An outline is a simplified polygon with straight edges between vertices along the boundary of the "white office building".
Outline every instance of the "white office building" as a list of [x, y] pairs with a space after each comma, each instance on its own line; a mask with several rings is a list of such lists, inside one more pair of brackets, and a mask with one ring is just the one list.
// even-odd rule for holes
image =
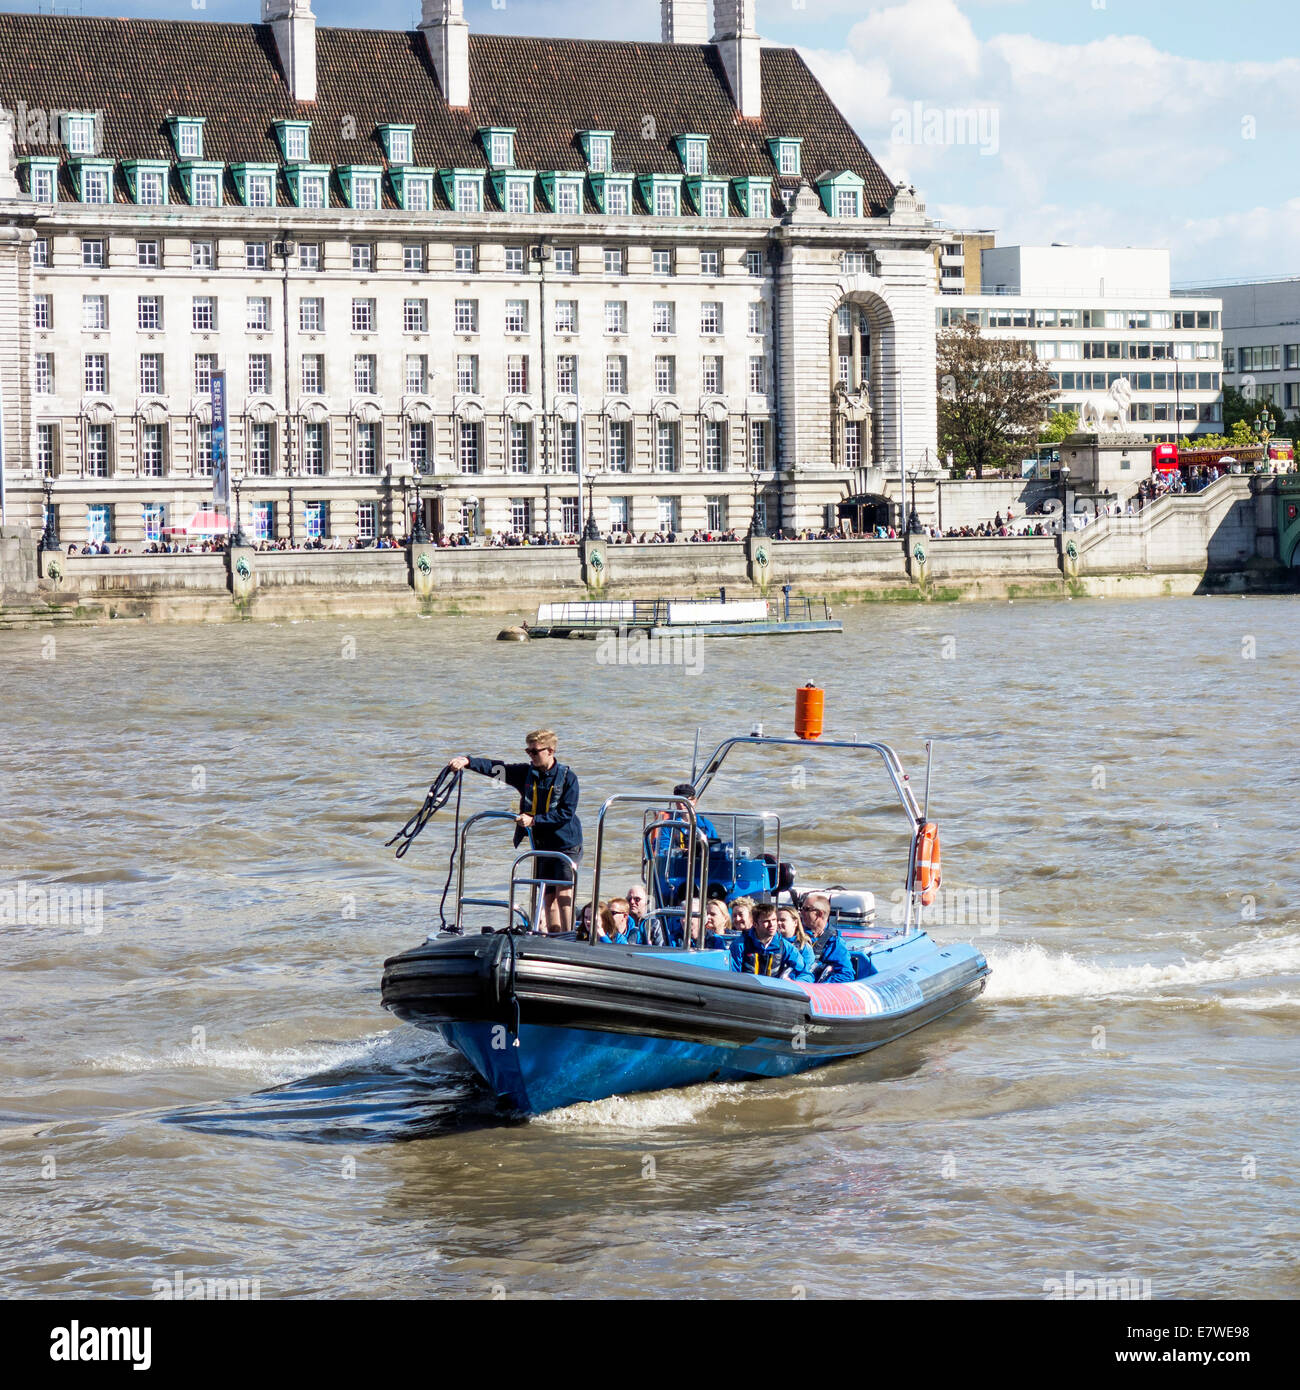
[[939, 330], [967, 320], [976, 323], [991, 336], [1031, 342], [1040, 361], [1055, 375], [1059, 392], [1051, 411], [1079, 411], [1086, 396], [1109, 393], [1123, 377], [1131, 390], [1129, 421], [1132, 429], [1155, 442], [1221, 430], [1222, 352], [1221, 302], [1216, 295], [1177, 296], [1170, 291], [1169, 251], [1065, 246], [1037, 247], [992, 247], [981, 252], [981, 292], [977, 295], [941, 295], [935, 307]]

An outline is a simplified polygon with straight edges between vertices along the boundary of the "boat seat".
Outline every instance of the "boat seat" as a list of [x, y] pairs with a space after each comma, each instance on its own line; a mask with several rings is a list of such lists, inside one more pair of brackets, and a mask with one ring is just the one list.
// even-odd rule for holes
[[850, 956], [854, 963], [856, 980], [864, 979], [877, 973], [872, 961], [868, 955], [854, 953]]

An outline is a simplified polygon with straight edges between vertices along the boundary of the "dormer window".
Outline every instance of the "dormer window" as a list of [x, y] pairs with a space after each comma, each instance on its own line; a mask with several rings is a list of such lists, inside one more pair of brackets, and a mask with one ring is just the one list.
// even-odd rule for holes
[[166, 201], [166, 188], [170, 165], [164, 161], [134, 160], [124, 163], [123, 170], [131, 197], [137, 205], [163, 205]]
[[203, 132], [204, 118], [178, 117], [169, 117], [167, 122], [178, 157], [182, 159], [203, 159]]
[[433, 205], [433, 193], [435, 174], [434, 170], [403, 166], [388, 171], [398, 205], [405, 211], [430, 211]]
[[27, 170], [27, 193], [34, 202], [51, 204], [57, 201], [57, 183], [58, 159], [53, 157], [31, 157], [23, 160]]
[[514, 143], [516, 131], [512, 128], [483, 128], [479, 133], [490, 166], [494, 169], [503, 169], [512, 168], [515, 163]]
[[769, 149], [779, 174], [789, 177], [801, 175], [801, 139], [783, 137], [768, 140]]
[[578, 215], [582, 212], [583, 198], [583, 177], [557, 172], [542, 174], [541, 182], [546, 199], [554, 212], [563, 215]]
[[310, 159], [309, 148], [310, 121], [276, 121], [274, 127], [282, 155], [286, 163], [305, 163]]
[[591, 178], [593, 192], [597, 205], [604, 214], [610, 216], [626, 216], [632, 213], [632, 176], [613, 176], [606, 174], [593, 174]]
[[269, 207], [274, 205], [275, 178], [278, 171], [276, 166], [263, 164], [240, 164], [232, 167], [232, 173], [241, 201], [247, 207]]
[[771, 182], [767, 179], [747, 178], [736, 180], [734, 185], [737, 199], [746, 216], [753, 218], [770, 218], [772, 214]]
[[863, 217], [863, 197], [865, 182], [861, 175], [845, 170], [835, 174], [825, 173], [817, 181], [817, 186], [825, 211], [829, 216], [842, 219]]
[[98, 122], [96, 113], [66, 112], [63, 117], [65, 143], [70, 154], [81, 155], [96, 153]]
[[481, 213], [484, 209], [484, 175], [483, 170], [455, 169], [442, 171], [441, 176], [445, 193], [454, 210], [460, 213]]
[[113, 165], [112, 161], [93, 159], [72, 159], [70, 163], [79, 200], [86, 204], [106, 204], [112, 201], [112, 183]]
[[534, 209], [533, 203], [535, 174], [530, 171], [516, 171], [507, 176], [494, 175], [493, 180], [494, 192], [500, 205], [508, 213], [517, 215], [530, 214]]
[[580, 131], [580, 139], [589, 169], [596, 173], [607, 173], [612, 171], [613, 167], [612, 149], [613, 133], [606, 131]]
[[691, 180], [687, 183], [691, 198], [700, 216], [708, 218], [722, 218], [728, 216], [729, 206], [729, 187], [726, 182], [720, 181]]
[[413, 136], [415, 127], [411, 125], [384, 124], [378, 128], [381, 142], [390, 165], [405, 165], [413, 162]]
[[690, 134], [677, 137], [675, 142], [685, 173], [698, 177], [708, 174], [708, 136], [695, 134]]
[[329, 167], [323, 165], [291, 164], [286, 166], [285, 173], [294, 202], [299, 207], [307, 209], [320, 209], [328, 206], [328, 189]]
[[224, 166], [220, 163], [200, 161], [184, 161], [178, 166], [183, 186], [191, 206], [221, 206], [221, 182]]
[[670, 175], [646, 175], [639, 180], [642, 196], [652, 215], [663, 217], [677, 217], [681, 215], [681, 181], [679, 177]]
[[338, 169], [339, 178], [348, 206], [357, 210], [376, 210], [379, 206], [379, 192], [382, 170], [376, 166], [343, 166]]

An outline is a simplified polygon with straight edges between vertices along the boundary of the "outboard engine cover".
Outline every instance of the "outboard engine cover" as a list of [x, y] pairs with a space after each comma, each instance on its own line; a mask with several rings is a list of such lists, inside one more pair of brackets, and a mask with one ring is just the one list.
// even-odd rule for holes
[[875, 896], [869, 891], [836, 890], [829, 893], [832, 921], [838, 928], [851, 929], [875, 925]]

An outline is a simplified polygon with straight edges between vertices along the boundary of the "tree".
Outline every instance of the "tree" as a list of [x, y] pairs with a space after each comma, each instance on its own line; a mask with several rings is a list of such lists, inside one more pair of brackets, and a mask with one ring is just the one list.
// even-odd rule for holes
[[1285, 409], [1278, 404], [1263, 401], [1252, 389], [1246, 392], [1231, 386], [1225, 386], [1223, 404], [1223, 422], [1225, 430], [1230, 433], [1238, 422], [1244, 423], [1251, 431], [1251, 442], [1259, 442], [1253, 431], [1253, 420], [1265, 409], [1273, 416], [1276, 426], [1275, 433], [1288, 435], [1296, 432], [1297, 422], [1294, 417], [1288, 423]]
[[1057, 392], [1054, 376], [1040, 365], [1031, 344], [1025, 342], [985, 337], [977, 325], [965, 321], [940, 333], [937, 341], [939, 445], [941, 452], [951, 449], [956, 459], [982, 477], [986, 468], [997, 468], [1016, 461], [1036, 441], [1045, 411]]
[[1079, 426], [1079, 415], [1073, 411], [1063, 411], [1052, 415], [1040, 431], [1038, 436], [1040, 444], [1060, 443], [1069, 435], [1076, 432]]

